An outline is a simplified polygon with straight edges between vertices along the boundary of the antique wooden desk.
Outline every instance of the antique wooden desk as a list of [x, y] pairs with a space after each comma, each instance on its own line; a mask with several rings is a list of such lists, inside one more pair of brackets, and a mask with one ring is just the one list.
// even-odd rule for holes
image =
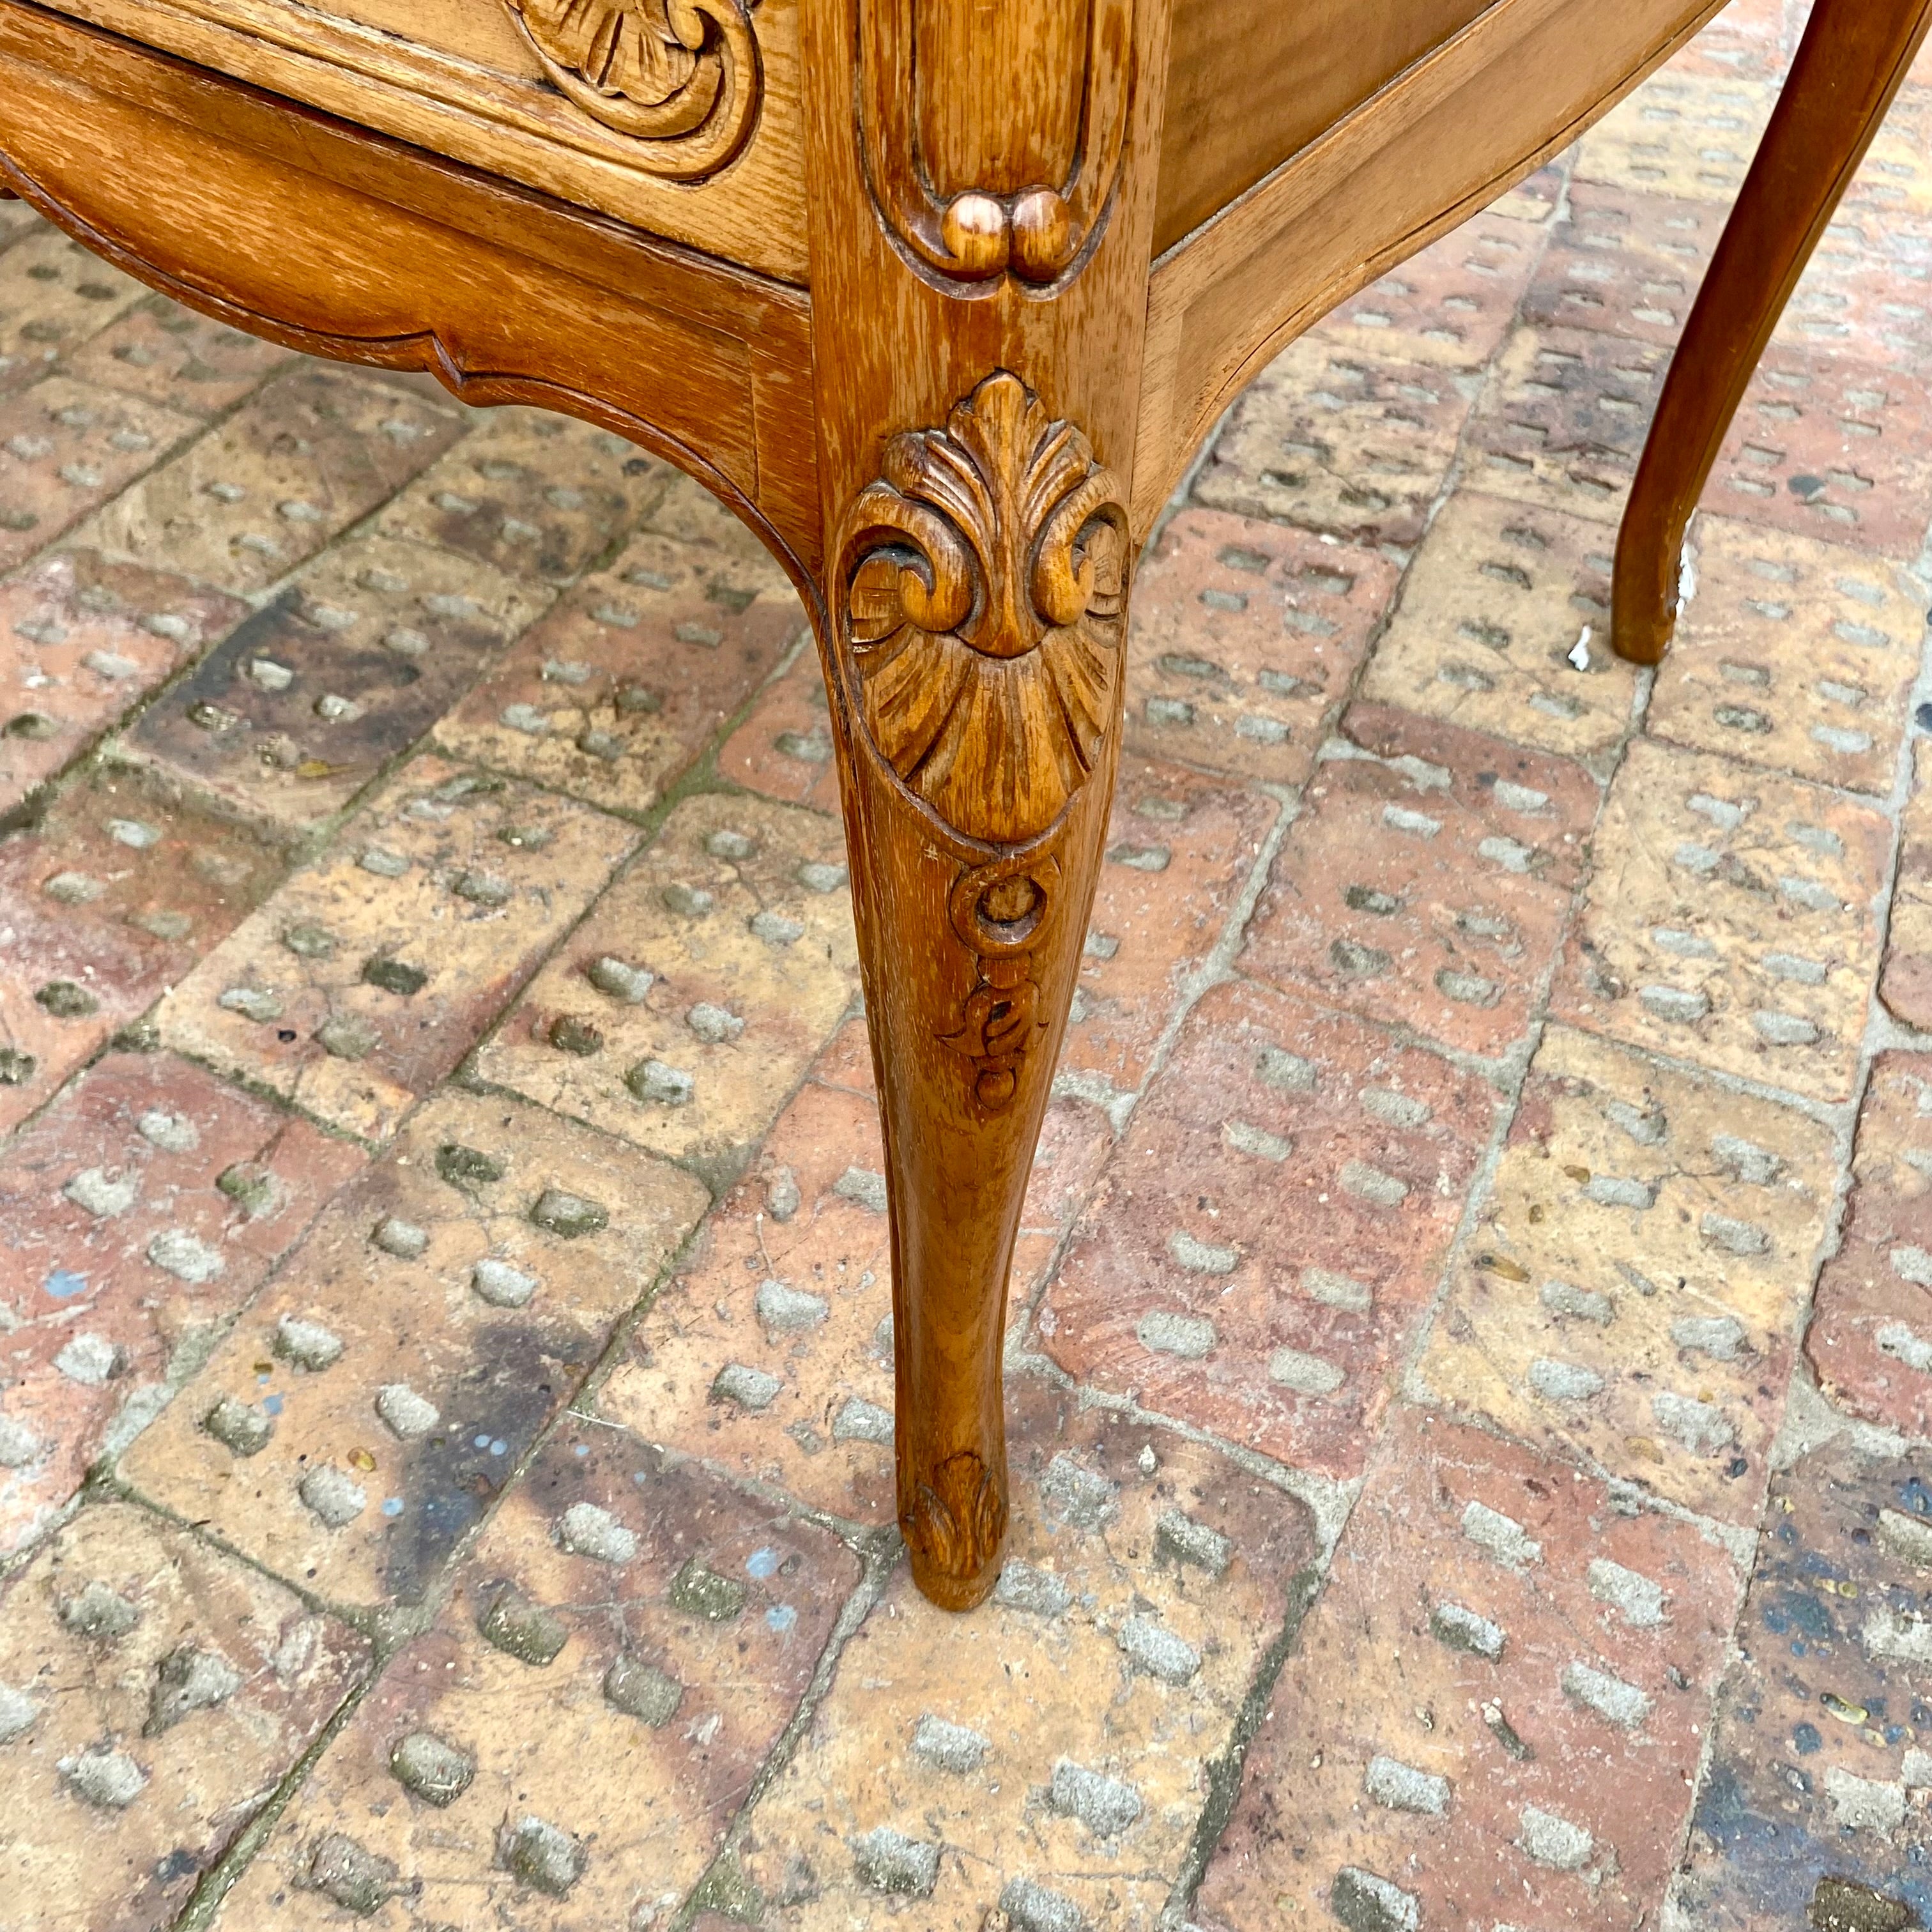
[[[185, 303], [310, 352], [434, 372], [470, 401], [536, 401], [598, 421], [683, 467], [742, 515], [787, 567], [814, 619], [832, 698], [888, 1163], [895, 1271], [899, 1514], [920, 1587], [949, 1607], [977, 1603], [995, 1580], [1006, 1512], [999, 1348], [1014, 1231], [1084, 939], [1114, 773], [1132, 559], [1192, 453], [1243, 384], [1300, 329], [1558, 151], [1718, 9], [1720, 0], [0, 0], [0, 181], [100, 253]], [[1654, 662], [1669, 640], [1686, 520], [1775, 317], [1924, 33], [1932, 0], [1816, 0], [1804, 45], [1685, 334], [1634, 491], [1617, 560], [1613, 632], [1624, 656]]]

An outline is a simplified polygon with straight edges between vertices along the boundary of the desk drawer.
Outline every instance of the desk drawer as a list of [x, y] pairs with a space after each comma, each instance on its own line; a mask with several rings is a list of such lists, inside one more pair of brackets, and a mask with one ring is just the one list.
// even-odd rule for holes
[[781, 278], [802, 284], [806, 266], [796, 0], [333, 0], [321, 8], [286, 0], [51, 0], [62, 11], [279, 94]]

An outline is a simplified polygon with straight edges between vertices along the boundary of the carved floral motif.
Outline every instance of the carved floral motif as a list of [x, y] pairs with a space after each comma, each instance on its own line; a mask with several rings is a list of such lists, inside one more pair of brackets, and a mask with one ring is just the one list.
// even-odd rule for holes
[[1006, 1528], [1007, 1507], [995, 1474], [975, 1451], [962, 1450], [937, 1466], [931, 1482], [918, 1482], [912, 1507], [901, 1518], [902, 1533], [929, 1570], [962, 1581], [980, 1576], [997, 1557]]
[[1018, 377], [1000, 370], [952, 410], [945, 429], [900, 434], [886, 446], [881, 478], [860, 494], [836, 546], [845, 651], [864, 731], [910, 796], [954, 836], [962, 869], [950, 900], [950, 923], [980, 974], [947, 1042], [973, 1064], [975, 1096], [988, 1112], [1011, 1105], [1025, 1054], [1046, 1026], [1030, 962], [1058, 914], [1061, 871], [1054, 852], [1070, 804], [1100, 762], [1118, 703], [1130, 549], [1122, 491], [1078, 429], [1052, 418]]
[[507, 0], [550, 80], [576, 105], [605, 126], [642, 142], [638, 164], [650, 172], [676, 179], [692, 179], [713, 172], [734, 157], [749, 134], [759, 110], [763, 82], [756, 40], [740, 0]]
[[1078, 142], [1066, 177], [1000, 195], [975, 186], [948, 194], [936, 188], [916, 134], [920, 86], [950, 85], [953, 76], [923, 75], [916, 61], [918, 0], [860, 0], [858, 128], [862, 160], [874, 204], [909, 260], [930, 280], [988, 284], [1008, 272], [1028, 285], [1052, 284], [1081, 265], [1099, 239], [1118, 184], [1126, 130], [1132, 68], [1132, 0], [1089, 0], [1084, 61], [1064, 76], [1070, 95], [1081, 100]]

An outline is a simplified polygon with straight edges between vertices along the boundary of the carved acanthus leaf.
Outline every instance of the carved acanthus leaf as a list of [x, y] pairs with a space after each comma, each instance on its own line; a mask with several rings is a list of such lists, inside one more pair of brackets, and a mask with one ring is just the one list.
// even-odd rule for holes
[[1093, 770], [1114, 718], [1124, 620], [1129, 539], [1121, 492], [1078, 429], [1053, 418], [1018, 378], [1000, 370], [951, 411], [946, 428], [898, 435], [886, 448], [882, 479], [862, 493], [846, 523], [839, 549], [848, 651], [868, 734], [902, 782], [954, 830], [986, 844], [1010, 845], [1034, 837], [1054, 823]]
[[756, 40], [741, 0], [507, 0], [550, 80], [575, 104], [606, 127], [644, 143], [638, 160], [647, 172], [687, 180], [714, 172], [738, 153], [758, 116], [763, 82]]

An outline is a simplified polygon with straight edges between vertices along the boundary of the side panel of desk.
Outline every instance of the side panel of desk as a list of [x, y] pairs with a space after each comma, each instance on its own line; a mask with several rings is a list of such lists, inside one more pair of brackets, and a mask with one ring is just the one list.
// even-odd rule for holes
[[1182, 470], [1222, 412], [1272, 356], [1346, 297], [1497, 196], [1580, 135], [1719, 8], [1718, 0], [1498, 0], [1474, 22], [1338, 123], [1155, 264], [1132, 508], [1136, 530], [1147, 529]]

